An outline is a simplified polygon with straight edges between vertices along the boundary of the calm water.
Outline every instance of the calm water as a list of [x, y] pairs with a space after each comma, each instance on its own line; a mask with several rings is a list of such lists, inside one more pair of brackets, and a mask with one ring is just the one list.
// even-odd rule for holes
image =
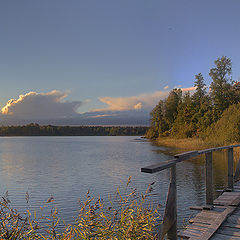
[[[148, 165], [157, 163], [171, 158], [170, 154], [165, 154], [167, 149], [152, 144], [144, 141], [139, 141], [139, 137], [94, 137], [8, 137], [0, 138], [0, 193], [3, 195], [8, 190], [11, 202], [15, 208], [22, 209], [26, 209], [25, 194], [27, 190], [30, 196], [29, 208], [39, 209], [39, 207], [44, 205], [49, 197], [53, 196], [55, 200], [54, 205], [59, 209], [60, 215], [66, 222], [72, 222], [74, 216], [77, 216], [78, 204], [78, 199], [84, 199], [88, 190], [96, 197], [100, 195], [103, 199], [108, 199], [108, 194], [114, 194], [117, 187], [123, 183], [127, 182], [128, 177], [132, 175], [133, 185], [140, 191], [145, 191], [149, 183], [156, 181], [154, 188], [154, 193], [158, 193], [150, 199], [155, 203], [164, 204], [169, 181], [169, 171], [167, 170], [152, 175], [140, 172], [140, 168]], [[204, 165], [202, 159], [184, 162], [177, 165], [177, 175], [178, 205], [179, 223], [186, 221], [193, 212], [189, 211], [189, 206], [203, 204], [205, 198], [204, 191], [205, 187], [204, 180]], [[226, 173], [227, 164], [223, 154], [215, 155], [214, 166], [214, 181], [216, 189], [226, 185]]]

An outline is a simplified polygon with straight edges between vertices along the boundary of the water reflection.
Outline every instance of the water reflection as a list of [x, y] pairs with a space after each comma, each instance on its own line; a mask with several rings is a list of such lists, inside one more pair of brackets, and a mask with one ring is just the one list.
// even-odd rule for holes
[[[101, 196], [107, 200], [109, 194], [114, 194], [117, 186], [121, 185], [120, 179], [124, 184], [131, 175], [134, 184], [141, 193], [145, 191], [149, 183], [156, 181], [154, 188], [154, 195], [151, 199], [154, 203], [164, 205], [169, 182], [169, 171], [167, 170], [154, 174], [141, 173], [139, 168], [156, 163], [172, 158], [169, 149], [144, 141], [136, 141], [134, 137], [15, 137], [10, 138], [0, 138], [0, 192], [3, 193], [8, 190], [15, 208], [26, 208], [25, 193], [27, 190], [30, 195], [30, 207], [33, 209], [43, 205], [50, 196], [54, 196], [55, 200], [54, 204], [59, 208], [60, 216], [64, 218], [67, 222], [73, 221], [73, 216], [77, 216], [78, 204], [78, 198], [84, 199], [85, 195], [88, 190], [96, 197]], [[179, 218], [180, 224], [184, 219], [188, 219], [191, 214], [189, 210], [189, 206], [194, 205], [200, 205], [204, 204], [205, 198], [205, 182], [204, 155], [202, 157], [179, 163], [177, 166], [177, 182]], [[214, 189], [224, 188], [227, 182], [227, 163], [226, 154], [221, 152], [214, 152], [213, 158], [214, 172]]]

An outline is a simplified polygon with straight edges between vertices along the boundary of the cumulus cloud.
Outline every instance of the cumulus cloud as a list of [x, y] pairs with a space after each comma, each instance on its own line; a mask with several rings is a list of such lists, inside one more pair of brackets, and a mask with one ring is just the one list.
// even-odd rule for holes
[[[157, 91], [153, 93], [148, 93], [137, 95], [139, 96], [123, 97], [103, 97], [99, 98], [100, 101], [108, 105], [106, 106], [108, 107], [101, 109], [96, 109], [92, 111], [119, 111], [138, 110], [142, 109], [147, 110], [151, 110], [159, 101], [164, 99], [168, 96], [169, 92], [170, 91]], [[197, 88], [193, 87], [188, 87], [190, 88], [181, 88], [182, 92], [193, 91]]]
[[28, 118], [53, 118], [69, 117], [77, 115], [77, 109], [84, 103], [80, 101], [64, 101], [68, 94], [65, 92], [54, 90], [53, 91], [46, 93], [29, 92], [23, 95], [21, 95], [16, 99], [10, 99], [2, 109], [1, 112], [4, 115], [9, 115], [17, 117]]
[[125, 97], [116, 97], [118, 98], [112, 97], [103, 97], [99, 98], [100, 101], [108, 105], [106, 108], [102, 109], [96, 109], [93, 111], [122, 111], [133, 110], [146, 109], [150, 109], [155, 105], [157, 104], [159, 100], [166, 98], [169, 92], [167, 91], [157, 91], [153, 93], [141, 94], [137, 96]]

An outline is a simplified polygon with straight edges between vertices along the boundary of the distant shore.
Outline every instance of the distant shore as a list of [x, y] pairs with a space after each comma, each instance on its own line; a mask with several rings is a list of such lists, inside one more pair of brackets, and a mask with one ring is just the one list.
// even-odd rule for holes
[[147, 131], [148, 127], [144, 126], [60, 126], [46, 125], [42, 126], [36, 123], [32, 123], [27, 125], [21, 126], [0, 126], [0, 136], [141, 136], [145, 135], [146, 131]]

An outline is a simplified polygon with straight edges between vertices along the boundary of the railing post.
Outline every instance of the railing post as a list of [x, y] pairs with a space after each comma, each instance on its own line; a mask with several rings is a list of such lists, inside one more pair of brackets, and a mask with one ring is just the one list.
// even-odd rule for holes
[[174, 222], [173, 222], [172, 226], [167, 233], [167, 235], [168, 239], [172, 240], [176, 240], [177, 238], [177, 197], [176, 180], [176, 164], [174, 164], [171, 168], [171, 181], [170, 183], [173, 190], [172, 195], [172, 214], [173, 214], [172, 218]]
[[229, 148], [228, 151], [228, 189], [233, 190], [234, 177], [233, 176], [233, 148]]
[[205, 153], [206, 166], [205, 171], [206, 169], [206, 174], [205, 178], [206, 184], [206, 204], [209, 205], [213, 205], [213, 171], [212, 156], [212, 152], [207, 152], [209, 153]]

